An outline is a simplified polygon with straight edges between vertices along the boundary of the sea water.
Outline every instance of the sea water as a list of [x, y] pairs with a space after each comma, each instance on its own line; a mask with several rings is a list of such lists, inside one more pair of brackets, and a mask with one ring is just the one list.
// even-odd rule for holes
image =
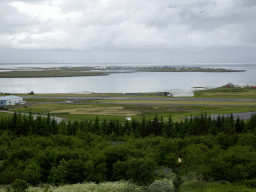
[[[192, 67], [197, 66], [204, 68], [223, 68], [228, 69], [247, 70], [244, 72], [167, 72], [145, 72], [123, 73], [117, 73], [104, 76], [64, 77], [42, 78], [0, 78], [0, 92], [5, 93], [28, 93], [32, 91], [35, 93], [81, 93], [85, 92], [106, 93], [117, 93], [162, 92], [177, 89], [186, 90], [191, 89], [194, 87], [204, 87], [208, 86], [215, 87], [219, 87], [229, 83], [237, 85], [240, 84], [256, 84], [256, 64], [197, 64], [175, 65], [175, 64], [171, 66], [188, 66]], [[62, 67], [66, 66], [69, 67], [92, 66], [117, 66], [117, 64], [58, 64], [50, 63], [52, 64], [0, 64], [0, 68], [5, 69], [15, 68], [40, 67], [48, 68], [53, 67]], [[126, 65], [131, 66], [144, 66], [148, 64], [121, 64], [124, 66]]]

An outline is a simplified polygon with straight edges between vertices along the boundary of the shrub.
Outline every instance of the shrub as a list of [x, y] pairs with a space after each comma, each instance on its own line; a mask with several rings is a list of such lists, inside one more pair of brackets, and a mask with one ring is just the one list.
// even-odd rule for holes
[[3, 147], [0, 147], [0, 160], [3, 160], [7, 158], [8, 156], [8, 151], [6, 147], [5, 146], [1, 146]]
[[23, 192], [28, 191], [26, 190], [30, 187], [29, 186], [26, 181], [20, 179], [16, 179], [11, 185], [11, 187], [13, 191], [14, 192]]
[[162, 167], [158, 168], [156, 171], [155, 169], [155, 174], [157, 177], [165, 179], [170, 180], [173, 182], [175, 182], [176, 178], [177, 180], [177, 175], [174, 173], [173, 173], [171, 168], [165, 167]]
[[193, 171], [190, 171], [192, 172], [188, 172], [185, 176], [184, 174], [181, 178], [181, 182], [182, 180], [183, 185], [187, 185], [191, 183], [196, 183], [194, 182], [200, 181], [204, 178], [203, 177], [202, 175], [197, 175], [197, 173]]
[[256, 188], [256, 178], [255, 178], [251, 180], [243, 180], [240, 182], [251, 188]]
[[151, 185], [148, 186], [148, 191], [151, 192], [173, 192], [174, 190], [174, 188], [167, 182], [159, 180], [154, 181]]

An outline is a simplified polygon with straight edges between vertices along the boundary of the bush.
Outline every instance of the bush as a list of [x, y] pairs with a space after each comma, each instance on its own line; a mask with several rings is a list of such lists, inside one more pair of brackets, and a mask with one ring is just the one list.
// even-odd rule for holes
[[0, 106], [0, 110], [7, 110], [9, 109], [3, 106]]
[[256, 188], [256, 177], [255, 179], [249, 180], [242, 180], [242, 182], [241, 183], [246, 185], [248, 187], [252, 188]]
[[3, 160], [7, 158], [8, 156], [8, 151], [6, 147], [2, 146], [1, 148], [0, 146], [0, 160]]
[[151, 192], [173, 192], [174, 190], [174, 188], [167, 182], [159, 180], [154, 181], [151, 185], [148, 186], [148, 191]]
[[155, 175], [160, 178], [169, 180], [173, 182], [175, 182], [177, 178], [177, 175], [174, 173], [173, 173], [171, 168], [165, 167], [160, 167], [156, 170], [155, 171]]
[[192, 171], [190, 172], [188, 172], [185, 176], [184, 174], [181, 178], [181, 182], [182, 180], [183, 185], [186, 185], [200, 181], [204, 178], [203, 177], [202, 175], [198, 175], [196, 172]]
[[13, 191], [14, 192], [23, 192], [28, 191], [26, 190], [30, 187], [29, 186], [26, 181], [20, 179], [16, 179], [11, 185], [11, 187]]

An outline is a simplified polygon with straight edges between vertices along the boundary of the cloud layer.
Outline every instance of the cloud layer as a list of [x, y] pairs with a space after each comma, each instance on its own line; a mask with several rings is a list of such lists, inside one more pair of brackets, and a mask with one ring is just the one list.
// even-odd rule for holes
[[239, 46], [254, 46], [256, 43], [255, 27], [256, 19], [256, 5], [255, 0], [174, 0], [106, 0], [77, 0], [73, 1], [69, 0], [20, 0], [14, 1], [0, 0], [0, 47], [6, 47], [18, 49], [72, 50], [96, 50], [119, 49], [151, 49], [181, 47]]

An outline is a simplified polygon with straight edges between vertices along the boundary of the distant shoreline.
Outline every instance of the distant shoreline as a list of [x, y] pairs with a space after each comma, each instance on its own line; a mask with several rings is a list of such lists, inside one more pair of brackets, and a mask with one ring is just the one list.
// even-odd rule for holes
[[65, 67], [55, 68], [57, 67], [47, 68], [27, 68], [26, 70], [22, 69], [0, 69], [0, 78], [50, 78], [57, 77], [55, 78], [64, 77], [70, 77], [93, 76], [104, 76], [115, 73], [123, 73], [146, 72], [207, 72], [211, 73], [234, 72], [244, 72], [247, 70], [232, 70], [221, 68], [211, 68], [189, 67], [175, 67], [167, 66], [159, 67], [161, 66], [142, 67], [120, 66], [108, 66], [106, 67], [73, 67], [69, 68]]

